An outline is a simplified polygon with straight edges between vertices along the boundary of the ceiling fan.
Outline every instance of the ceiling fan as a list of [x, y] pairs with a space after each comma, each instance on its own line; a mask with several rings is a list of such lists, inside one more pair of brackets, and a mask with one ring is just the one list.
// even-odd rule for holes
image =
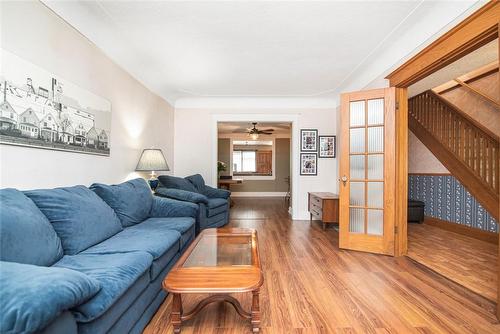
[[247, 128], [246, 131], [249, 136], [254, 140], [258, 139], [259, 135], [262, 134], [269, 135], [273, 134], [274, 129], [270, 128], [271, 129], [260, 130], [256, 128], [257, 122], [252, 122], [253, 128]]

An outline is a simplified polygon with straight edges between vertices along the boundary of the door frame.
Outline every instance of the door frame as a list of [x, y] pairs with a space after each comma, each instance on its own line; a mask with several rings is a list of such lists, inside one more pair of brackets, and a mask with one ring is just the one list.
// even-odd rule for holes
[[211, 124], [211, 138], [212, 146], [211, 171], [211, 185], [217, 186], [218, 173], [217, 171], [218, 149], [218, 122], [249, 122], [253, 121], [258, 122], [287, 122], [291, 123], [291, 136], [290, 140], [291, 144], [290, 158], [291, 170], [291, 197], [292, 197], [290, 214], [292, 215], [292, 219], [298, 219], [300, 213], [298, 209], [298, 204], [300, 191], [299, 186], [299, 151], [298, 153], [300, 137], [299, 114], [270, 114], [258, 113], [254, 114], [232, 113], [225, 114], [216, 114], [212, 115]]
[[[500, 37], [500, 2], [492, 0], [450, 30], [389, 74], [386, 78], [393, 87], [400, 88], [399, 107], [398, 117], [400, 126], [397, 125], [399, 142], [396, 138], [396, 155], [401, 154], [405, 160], [396, 161], [400, 166], [396, 170], [396, 178], [407, 193], [407, 181], [408, 177], [407, 164], [408, 147], [407, 142], [408, 123], [407, 118], [408, 111], [407, 98], [407, 88], [415, 83], [484, 45]], [[399, 216], [395, 221], [401, 225], [397, 238], [396, 244], [399, 249], [396, 255], [407, 255], [407, 231], [406, 208], [406, 202], [402, 198], [395, 203], [399, 210]], [[499, 247], [498, 284], [497, 304], [496, 315], [500, 321], [500, 249]], [[499, 62], [500, 60], [500, 42], [499, 44]]]

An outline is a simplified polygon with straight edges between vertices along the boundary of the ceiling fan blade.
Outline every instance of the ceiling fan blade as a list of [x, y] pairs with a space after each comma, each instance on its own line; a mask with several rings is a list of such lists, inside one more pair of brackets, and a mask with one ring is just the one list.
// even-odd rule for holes
[[263, 131], [269, 132], [276, 131], [274, 129], [270, 128], [271, 129], [260, 130]]
[[271, 132], [259, 131], [259, 135], [260, 134], [270, 135], [274, 133]]

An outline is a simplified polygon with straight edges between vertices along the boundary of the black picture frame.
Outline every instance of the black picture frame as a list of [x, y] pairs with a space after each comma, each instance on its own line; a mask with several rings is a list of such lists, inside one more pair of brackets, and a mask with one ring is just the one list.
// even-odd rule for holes
[[[303, 152], [317, 152], [318, 150], [318, 130], [316, 129], [301, 129], [300, 134], [300, 151]], [[306, 138], [304, 134], [308, 132], [314, 135], [309, 138], [314, 138], [312, 143], [308, 143]]]
[[[321, 158], [336, 158], [336, 136], [334, 135], [320, 135], [318, 138], [318, 157]], [[332, 151], [333, 149], [333, 154], [329, 155], [324, 155], [323, 152], [324, 152], [322, 149], [322, 140], [324, 140], [325, 139], [332, 139], [333, 141], [333, 146]]]
[[[316, 152], [308, 153], [310, 152], [305, 152], [300, 154], [300, 175], [303, 176], [316, 176], [318, 171], [318, 155]], [[311, 158], [313, 158], [314, 168], [304, 166], [304, 163], [307, 156]], [[305, 172], [305, 169], [313, 169], [313, 171]]]

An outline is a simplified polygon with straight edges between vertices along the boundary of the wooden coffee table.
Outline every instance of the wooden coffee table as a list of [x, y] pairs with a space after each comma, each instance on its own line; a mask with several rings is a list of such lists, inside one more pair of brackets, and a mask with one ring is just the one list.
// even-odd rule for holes
[[[163, 282], [163, 288], [173, 294], [171, 320], [175, 333], [181, 333], [181, 323], [192, 318], [207, 305], [214, 302], [227, 302], [232, 305], [240, 316], [246, 319], [251, 319], [252, 332], [259, 332], [260, 324], [259, 290], [263, 283], [263, 278], [259, 256], [257, 234], [254, 229], [234, 228], [226, 228], [222, 229], [207, 229], [201, 232], [175, 265]], [[190, 312], [184, 312], [182, 305], [182, 294], [212, 294], [200, 302]], [[252, 304], [250, 312], [245, 311], [238, 300], [229, 294], [234, 293], [243, 293], [252, 292]]]

